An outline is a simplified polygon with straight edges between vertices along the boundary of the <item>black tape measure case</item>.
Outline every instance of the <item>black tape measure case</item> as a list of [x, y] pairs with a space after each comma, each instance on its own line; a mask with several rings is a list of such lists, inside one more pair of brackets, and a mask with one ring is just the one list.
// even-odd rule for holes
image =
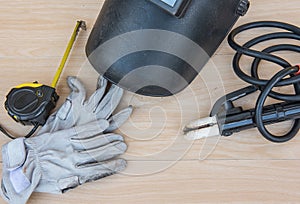
[[5, 103], [5, 107], [8, 113], [14, 120], [23, 124], [24, 125], [44, 125], [48, 117], [51, 110], [55, 107], [59, 97], [55, 91], [52, 87], [41, 84], [35, 83], [25, 84], [16, 87], [11, 90], [8, 95]]

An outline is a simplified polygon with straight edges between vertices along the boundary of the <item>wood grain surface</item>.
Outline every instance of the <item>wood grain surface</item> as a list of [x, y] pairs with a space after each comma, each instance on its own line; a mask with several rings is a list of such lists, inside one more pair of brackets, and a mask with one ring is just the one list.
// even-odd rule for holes
[[[300, 203], [300, 136], [285, 144], [274, 144], [267, 141], [254, 129], [237, 134], [229, 138], [216, 137], [192, 143], [184, 140], [182, 136], [182, 127], [191, 120], [207, 116], [212, 105], [219, 96], [247, 85], [232, 72], [231, 62], [234, 53], [225, 40], [211, 61], [192, 84], [185, 90], [175, 96], [164, 98], [152, 98], [139, 96], [126, 92], [123, 100], [118, 109], [124, 108], [131, 103], [136, 108], [129, 121], [118, 131], [124, 135], [128, 146], [128, 151], [124, 156], [128, 161], [128, 167], [124, 173], [84, 185], [63, 195], [54, 195], [34, 193], [29, 203], [33, 204], [80, 203]], [[97, 74], [87, 61], [84, 52], [87, 39], [104, 0], [50, 0], [0, 0], [0, 59], [1, 75], [0, 104], [4, 104], [6, 94], [10, 88], [21, 83], [38, 80], [42, 83], [50, 84], [76, 21], [82, 19], [87, 22], [88, 28], [87, 32], [81, 32], [58, 86], [58, 92], [61, 96], [60, 105], [69, 92], [66, 82], [66, 77], [72, 75], [78, 76], [83, 82], [91, 95], [96, 86]], [[251, 0], [252, 5], [248, 14], [239, 20], [237, 25], [258, 20], [277, 20], [294, 24], [300, 26], [300, 0]], [[1, 106], [0, 123], [16, 134], [21, 135], [31, 129], [17, 124], [7, 116], [5, 109]], [[240, 36], [239, 41], [241, 42], [271, 30], [267, 29], [249, 32]], [[237, 103], [249, 108], [254, 106], [256, 94], [243, 99]], [[299, 55], [287, 52], [279, 53], [294, 63], [299, 63]], [[266, 76], [277, 70], [272, 64], [264, 63]], [[273, 131], [284, 132], [289, 124], [289, 123], [272, 126]], [[0, 144], [2, 145], [9, 141], [4, 135], [0, 134]], [[250, 59], [244, 59], [245, 70], [249, 69]]]

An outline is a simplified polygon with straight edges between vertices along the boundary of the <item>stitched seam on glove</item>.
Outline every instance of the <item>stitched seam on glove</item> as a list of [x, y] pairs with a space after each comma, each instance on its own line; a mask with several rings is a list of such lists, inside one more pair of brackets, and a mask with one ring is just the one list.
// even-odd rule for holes
[[31, 144], [33, 148], [31, 149], [32, 153], [33, 151], [34, 161], [36, 161], [36, 169], [41, 176], [42, 179], [43, 175], [44, 170], [40, 161], [39, 157], [39, 153], [36, 151], [38, 150], [37, 146], [34, 141], [31, 141]]

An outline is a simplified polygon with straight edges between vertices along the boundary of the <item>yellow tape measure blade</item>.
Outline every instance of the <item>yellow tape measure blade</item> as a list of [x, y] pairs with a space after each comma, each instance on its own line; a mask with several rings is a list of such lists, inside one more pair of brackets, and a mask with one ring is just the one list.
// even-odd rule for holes
[[73, 33], [66, 49], [62, 59], [59, 67], [56, 73], [52, 82], [51, 87], [55, 88], [58, 82], [63, 70], [68, 59], [73, 46], [75, 42], [77, 36], [80, 30], [81, 29], [86, 30], [86, 25], [85, 21], [77, 21], [77, 23], [74, 29]]

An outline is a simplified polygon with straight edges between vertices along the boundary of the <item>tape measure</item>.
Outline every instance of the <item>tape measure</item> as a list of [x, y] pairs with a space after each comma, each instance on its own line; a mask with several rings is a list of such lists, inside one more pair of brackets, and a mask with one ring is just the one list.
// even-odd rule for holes
[[[34, 125], [33, 129], [24, 137], [29, 137], [34, 134], [38, 127], [44, 125], [52, 110], [54, 109], [59, 98], [58, 94], [56, 92], [56, 86], [67, 61], [80, 29], [86, 30], [86, 25], [84, 21], [78, 21], [72, 35], [59, 67], [54, 78], [51, 86], [44, 85], [37, 82], [29, 83], [22, 84], [13, 88], [8, 94], [6, 98], [5, 104], [5, 108], [10, 116], [16, 121], [24, 125]], [[12, 135], [7, 132], [4, 128], [0, 126], [0, 131], [10, 138], [15, 139]]]

